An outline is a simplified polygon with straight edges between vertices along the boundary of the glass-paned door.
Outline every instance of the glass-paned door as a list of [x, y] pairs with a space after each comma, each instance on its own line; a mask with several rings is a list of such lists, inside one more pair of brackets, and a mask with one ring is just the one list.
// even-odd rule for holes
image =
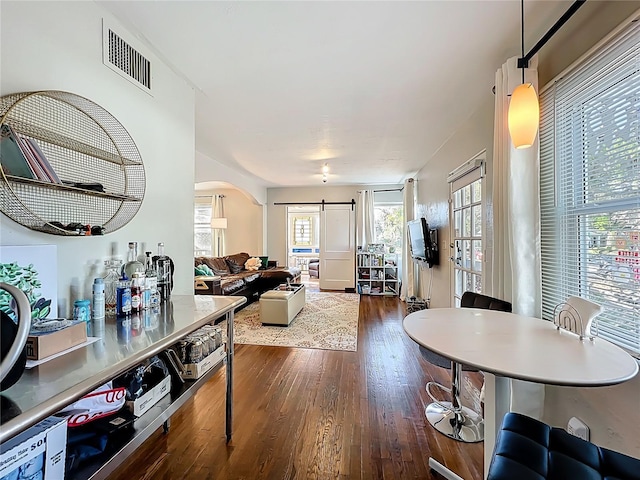
[[320, 240], [319, 236], [320, 228], [320, 207], [315, 205], [310, 206], [288, 206], [287, 209], [287, 249], [288, 265], [300, 268], [302, 272], [308, 272], [308, 260], [320, 258]]
[[483, 243], [483, 191], [482, 164], [477, 168], [466, 174], [459, 180], [451, 183], [450, 201], [452, 222], [451, 243], [452, 253], [451, 260], [453, 272], [452, 305], [459, 308], [461, 297], [465, 291], [470, 291], [482, 293], [483, 287], [483, 256], [484, 252]]

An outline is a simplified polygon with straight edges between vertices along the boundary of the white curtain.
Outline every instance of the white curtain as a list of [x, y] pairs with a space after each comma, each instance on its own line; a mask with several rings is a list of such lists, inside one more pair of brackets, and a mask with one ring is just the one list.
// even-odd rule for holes
[[374, 205], [374, 190], [363, 190], [358, 192], [358, 196], [356, 212], [356, 245], [364, 247], [368, 244], [375, 243], [375, 228]]
[[[212, 235], [213, 251], [216, 252], [216, 256], [223, 256], [225, 251], [225, 229], [217, 228], [212, 228]], [[225, 218], [224, 209], [224, 195], [215, 194], [212, 198], [212, 218]]]
[[415, 264], [410, 254], [410, 247], [408, 238], [406, 221], [415, 219], [415, 204], [414, 179], [410, 178], [405, 181], [403, 191], [404, 222], [403, 227], [402, 256], [402, 283], [400, 297], [403, 301], [410, 297], [415, 295], [417, 291], [416, 281]]
[[[522, 82], [522, 70], [517, 68], [517, 57], [512, 57], [496, 73], [493, 174], [494, 253], [493, 258], [492, 295], [512, 302], [514, 313], [541, 318], [540, 212], [539, 199], [539, 146], [537, 138], [532, 147], [518, 150], [514, 148], [508, 130], [507, 117], [510, 93]], [[511, 410], [541, 419], [544, 400], [544, 385], [512, 380], [511, 385]], [[537, 58], [533, 58], [525, 72], [525, 80], [532, 83], [537, 91]]]

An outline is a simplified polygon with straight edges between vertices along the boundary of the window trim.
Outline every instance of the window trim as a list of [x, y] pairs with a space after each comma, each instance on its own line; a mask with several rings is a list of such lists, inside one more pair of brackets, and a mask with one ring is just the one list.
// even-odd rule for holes
[[[213, 256], [213, 234], [211, 226], [211, 222], [212, 208], [211, 204], [206, 202], [200, 202], [196, 201], [194, 204], [194, 256]], [[209, 230], [211, 237], [211, 243], [209, 246], [209, 250], [196, 250], [195, 239], [197, 234], [199, 230], [208, 230]], [[198, 208], [204, 208], [209, 208], [209, 221], [197, 222], [196, 223], [195, 218], [196, 212]]]

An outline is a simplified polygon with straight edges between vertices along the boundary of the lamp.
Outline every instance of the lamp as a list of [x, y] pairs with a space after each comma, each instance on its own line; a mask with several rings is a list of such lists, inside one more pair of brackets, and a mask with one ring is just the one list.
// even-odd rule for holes
[[322, 168], [323, 175], [322, 179], [323, 183], [326, 183], [328, 179], [329, 166], [326, 162]]
[[[225, 230], [227, 227], [227, 218], [223, 217], [219, 217], [215, 218], [212, 218], [210, 224], [212, 229]], [[217, 256], [219, 257], [223, 256], [221, 246], [221, 232], [219, 232], [217, 236]]]
[[540, 113], [538, 99], [535, 89], [531, 83], [525, 83], [525, 68], [527, 68], [532, 57], [587, 0], [576, 0], [563, 15], [525, 56], [524, 49], [524, 0], [521, 0], [521, 27], [522, 57], [518, 59], [518, 68], [522, 68], [522, 83], [512, 93], [508, 113], [508, 127], [514, 146], [518, 149], [532, 147], [537, 134]]
[[[508, 113], [508, 128], [514, 145], [516, 149], [528, 148], [532, 146], [535, 140], [537, 133], [539, 121], [539, 105], [536, 91], [531, 83], [525, 83], [525, 69], [528, 65], [528, 62], [521, 62], [519, 58], [518, 65], [522, 70], [522, 84], [517, 87], [512, 93]], [[524, 49], [524, 0], [521, 0], [521, 30], [522, 52], [522, 60], [525, 56]]]
[[535, 140], [537, 133], [539, 121], [539, 104], [537, 95], [535, 89], [531, 83], [523, 83], [514, 90], [511, 96], [508, 114], [508, 126], [511, 136], [515, 148], [520, 149], [531, 147]]

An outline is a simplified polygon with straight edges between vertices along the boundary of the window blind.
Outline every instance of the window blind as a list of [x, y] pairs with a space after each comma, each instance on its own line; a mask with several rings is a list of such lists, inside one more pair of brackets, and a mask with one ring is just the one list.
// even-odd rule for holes
[[540, 177], [543, 317], [551, 320], [556, 305], [565, 302], [568, 296], [579, 296], [603, 305], [603, 312], [596, 319], [597, 334], [635, 353], [640, 355], [640, 22], [634, 22], [610, 39], [568, 74], [541, 94], [540, 152], [541, 160]]

